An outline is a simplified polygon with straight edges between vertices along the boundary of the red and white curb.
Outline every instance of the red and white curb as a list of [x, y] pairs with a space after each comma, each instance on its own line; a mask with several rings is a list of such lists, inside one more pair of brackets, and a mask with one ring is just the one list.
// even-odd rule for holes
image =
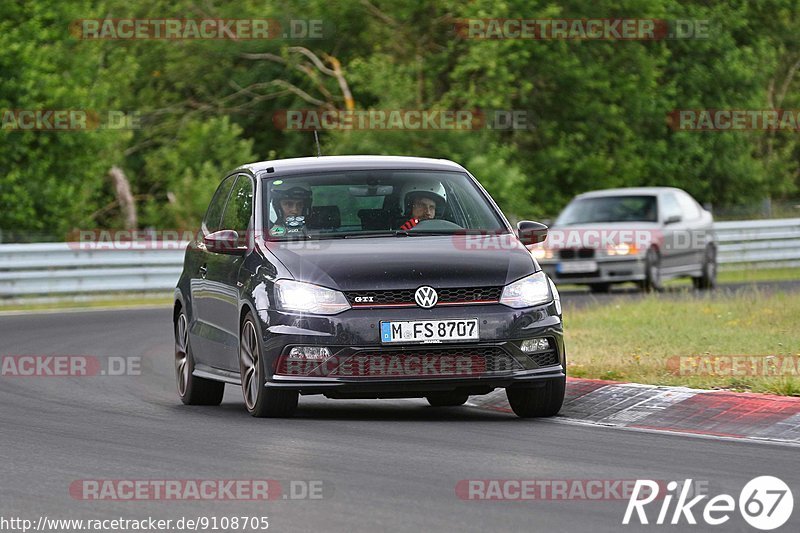
[[[800, 398], [761, 394], [692, 389], [681, 387], [656, 386], [588, 379], [568, 378], [566, 397], [558, 418], [608, 426], [683, 433], [730, 438], [779, 442], [800, 445]], [[472, 397], [469, 404], [476, 407], [512, 413], [502, 389], [488, 395]]]

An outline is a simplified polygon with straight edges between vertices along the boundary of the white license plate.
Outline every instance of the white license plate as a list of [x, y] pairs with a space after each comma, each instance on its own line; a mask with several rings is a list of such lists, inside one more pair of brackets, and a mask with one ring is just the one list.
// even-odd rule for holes
[[572, 261], [568, 262], [560, 262], [557, 267], [557, 272], [565, 274], [578, 273], [587, 273], [596, 272], [598, 268], [596, 261]]
[[458, 341], [479, 340], [478, 319], [431, 320], [417, 321], [401, 321], [381, 322], [381, 339], [382, 343], [417, 342], [422, 343], [434, 343], [452, 341]]

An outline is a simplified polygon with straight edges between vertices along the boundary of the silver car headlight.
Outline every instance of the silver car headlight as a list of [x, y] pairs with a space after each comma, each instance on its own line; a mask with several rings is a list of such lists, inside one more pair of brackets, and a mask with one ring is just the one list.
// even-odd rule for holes
[[500, 303], [513, 308], [523, 308], [543, 304], [550, 302], [553, 298], [550, 288], [549, 280], [542, 270], [505, 286], [500, 299]]
[[333, 315], [352, 308], [344, 295], [339, 291], [304, 282], [283, 279], [276, 281], [275, 286], [276, 303], [279, 310], [286, 311], [301, 312], [325, 315]]

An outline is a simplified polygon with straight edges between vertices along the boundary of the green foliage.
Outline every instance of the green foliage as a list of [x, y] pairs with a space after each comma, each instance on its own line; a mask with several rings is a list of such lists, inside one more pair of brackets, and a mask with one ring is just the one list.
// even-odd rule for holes
[[184, 229], [193, 229], [197, 228], [214, 191], [226, 172], [242, 164], [253, 160], [252, 141], [240, 138], [242, 129], [225, 117], [189, 121], [179, 129], [175, 142], [163, 145], [145, 155], [145, 174], [161, 177], [160, 183], [167, 201], [166, 205], [159, 201], [149, 201], [142, 222], [147, 225]]
[[[309, 97], [343, 109], [345, 105], [337, 80], [315, 69], [296, 68], [307, 61], [291, 46], [304, 46], [324, 60], [327, 54], [339, 60], [358, 109], [417, 109], [522, 110], [528, 113], [529, 128], [513, 130], [442, 131], [327, 131], [320, 133], [325, 154], [368, 153], [443, 157], [459, 161], [478, 177], [511, 218], [554, 216], [575, 193], [613, 186], [672, 185], [685, 188], [702, 202], [725, 204], [747, 203], [763, 197], [788, 198], [800, 191], [798, 136], [788, 132], [678, 132], [669, 127], [667, 116], [674, 109], [800, 109], [796, 64], [800, 58], [799, 5], [791, 0], [739, 1], [721, 4], [697, 0], [568, 0], [564, 2], [516, 0], [360, 1], [290, 0], [269, 6], [257, 0], [218, 5], [187, 0], [147, 0], [134, 4], [120, 0], [62, 2], [50, 0], [34, 3], [5, 2], [0, 9], [0, 109], [78, 109], [138, 111], [142, 117], [142, 129], [77, 132], [19, 132], [0, 129], [0, 157], [6, 166], [0, 178], [0, 229], [50, 232], [57, 238], [73, 228], [120, 225], [119, 210], [106, 173], [113, 164], [124, 169], [137, 200], [140, 226], [194, 227], [224, 172], [252, 160], [315, 154], [311, 133], [282, 131], [273, 124], [273, 114], [281, 110], [317, 108]], [[641, 18], [708, 20], [709, 38], [653, 41], [596, 41], [463, 39], [452, 28], [458, 20], [472, 17], [525, 18]], [[226, 40], [80, 40], [69, 34], [70, 21], [105, 17], [322, 19], [326, 32], [322, 39]], [[283, 57], [286, 63], [245, 57], [256, 52]]]

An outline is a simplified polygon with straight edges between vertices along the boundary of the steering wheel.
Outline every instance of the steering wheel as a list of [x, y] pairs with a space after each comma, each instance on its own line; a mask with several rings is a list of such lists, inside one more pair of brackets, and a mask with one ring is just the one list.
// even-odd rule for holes
[[428, 231], [439, 231], [463, 229], [463, 227], [450, 221], [439, 219], [426, 219], [422, 220], [409, 231], [421, 230]]

